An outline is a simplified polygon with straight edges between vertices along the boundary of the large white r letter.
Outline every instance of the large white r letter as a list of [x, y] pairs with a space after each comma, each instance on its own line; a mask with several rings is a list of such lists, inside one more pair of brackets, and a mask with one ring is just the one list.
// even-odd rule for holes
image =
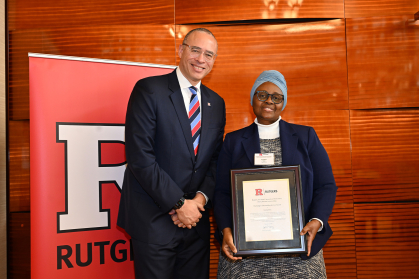
[[99, 145], [101, 141], [119, 142], [124, 143], [124, 126], [116, 124], [86, 124], [64, 123], [57, 123], [57, 142], [65, 142], [66, 176], [66, 205], [65, 212], [57, 212], [57, 233], [84, 230], [93, 230], [110, 228], [109, 218], [110, 218], [109, 210], [103, 210], [101, 206], [101, 184], [105, 182], [113, 182], [121, 189], [126, 164], [107, 166], [101, 166]]

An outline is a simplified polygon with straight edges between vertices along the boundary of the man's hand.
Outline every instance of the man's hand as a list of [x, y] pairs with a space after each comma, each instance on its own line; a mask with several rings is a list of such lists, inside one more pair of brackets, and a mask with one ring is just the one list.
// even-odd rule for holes
[[190, 229], [196, 226], [196, 224], [202, 216], [203, 215], [199, 212], [201, 211], [205, 211], [205, 210], [202, 204], [199, 200], [194, 198], [195, 199], [189, 200], [185, 200], [185, 202], [183, 206], [179, 209], [175, 211], [173, 210], [169, 212], [173, 221], [176, 226], [185, 228], [186, 227]]
[[300, 233], [301, 236], [306, 234], [307, 233], [308, 233], [307, 244], [308, 251], [307, 256], [309, 256], [311, 252], [311, 249], [312, 243], [317, 233], [321, 226], [321, 224], [319, 220], [313, 219], [313, 220], [306, 224], [306, 226], [304, 227]]
[[199, 212], [201, 211], [205, 211], [205, 210], [202, 204], [194, 199], [192, 200], [185, 200], [184, 204], [181, 208], [176, 210], [177, 216], [180, 222], [182, 223], [189, 228], [188, 226], [196, 226], [196, 224], [202, 216], [203, 215]]
[[221, 247], [223, 251], [226, 255], [229, 258], [233, 260], [239, 260], [243, 258], [241, 257], [234, 257], [233, 253], [235, 253], [238, 251], [237, 250], [234, 244], [233, 239], [231, 228], [227, 227], [228, 228], [223, 229], [223, 241]]
[[[198, 192], [193, 199], [195, 201], [203, 205], [202, 206], [203, 208], [206, 204], [206, 200], [203, 194]], [[204, 210], [206, 209], [202, 210], [200, 211], [206, 211]]]
[[[179, 219], [175, 210], [173, 208], [169, 213], [170, 216], [171, 214], [171, 218], [175, 225], [178, 225], [176, 226], [184, 228], [188, 227], [184, 225]], [[191, 227], [193, 226], [188, 226], [189, 229], [193, 228]]]
[[179, 225], [177, 226], [185, 228], [187, 226], [183, 225], [184, 224], [180, 222], [176, 212], [173, 208], [169, 213], [170, 216], [171, 214], [171, 218], [175, 225]]
[[[185, 228], [187, 227], [190, 229], [196, 226], [196, 224], [202, 216], [202, 213], [199, 218], [194, 224], [186, 226], [183, 222], [181, 222], [176, 211], [173, 208], [169, 213], [170, 216], [171, 214], [171, 218], [175, 225], [176, 225], [179, 227]], [[204, 207], [206, 203], [206, 201], [205, 197], [201, 193], [197, 193], [195, 197], [191, 200], [198, 203], [198, 207], [200, 211], [205, 211]], [[201, 206], [203, 207], [199, 207], [199, 204], [203, 205]]]

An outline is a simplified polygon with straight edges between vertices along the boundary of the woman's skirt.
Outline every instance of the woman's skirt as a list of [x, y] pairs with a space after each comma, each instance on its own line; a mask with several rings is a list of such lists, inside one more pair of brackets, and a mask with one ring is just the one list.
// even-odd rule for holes
[[323, 255], [323, 251], [321, 250], [314, 256], [307, 260], [302, 260], [299, 255], [286, 255], [260, 256], [253, 256], [234, 261], [228, 259], [222, 251], [220, 253], [217, 279], [251, 279], [255, 278], [262, 279], [284, 278], [295, 279], [299, 278], [310, 279], [320, 279], [327, 278]]

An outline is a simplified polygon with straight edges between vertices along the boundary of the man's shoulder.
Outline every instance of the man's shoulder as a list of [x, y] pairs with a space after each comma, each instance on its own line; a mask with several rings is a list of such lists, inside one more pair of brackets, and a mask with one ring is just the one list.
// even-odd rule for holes
[[137, 84], [144, 86], [147, 85], [158, 85], [167, 84], [169, 80], [169, 76], [173, 73], [170, 73], [161, 75], [146, 77], [141, 79], [137, 81]]
[[152, 94], [157, 93], [162, 94], [160, 93], [166, 92], [169, 87], [171, 77], [172, 72], [167, 74], [143, 78], [137, 81], [134, 87], [133, 94], [134, 92], [141, 93], [147, 93]]

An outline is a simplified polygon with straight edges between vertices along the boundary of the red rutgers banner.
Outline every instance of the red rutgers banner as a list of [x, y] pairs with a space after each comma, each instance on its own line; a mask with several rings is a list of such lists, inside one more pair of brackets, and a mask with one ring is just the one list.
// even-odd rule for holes
[[124, 126], [126, 109], [130, 93], [137, 80], [149, 76], [165, 74], [173, 70], [173, 66], [153, 65], [105, 60], [34, 54], [30, 54], [30, 139], [31, 213], [31, 265], [32, 279], [62, 278], [134, 278], [133, 259], [128, 235], [116, 225], [120, 195], [125, 167], [124, 138]]

